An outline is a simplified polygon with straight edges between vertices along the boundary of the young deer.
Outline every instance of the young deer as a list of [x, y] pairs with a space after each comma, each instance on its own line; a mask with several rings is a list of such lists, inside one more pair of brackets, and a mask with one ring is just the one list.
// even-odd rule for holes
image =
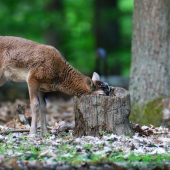
[[32, 111], [32, 121], [30, 130], [30, 134], [37, 134], [37, 116], [40, 110], [41, 118], [41, 128], [44, 133], [48, 133], [46, 122], [46, 118], [45, 114], [46, 110], [46, 103], [43, 97], [43, 92], [55, 91], [59, 90], [65, 93], [78, 96], [92, 94], [101, 94], [106, 93], [110, 90], [108, 84], [100, 81], [100, 76], [96, 73], [94, 73], [92, 79], [83, 75], [71, 66], [62, 56], [58, 50], [51, 46], [40, 44], [32, 41], [17, 37], [0, 36], [0, 86], [2, 86], [5, 82], [10, 80], [18, 82], [26, 81], [28, 85], [30, 99], [30, 103]]

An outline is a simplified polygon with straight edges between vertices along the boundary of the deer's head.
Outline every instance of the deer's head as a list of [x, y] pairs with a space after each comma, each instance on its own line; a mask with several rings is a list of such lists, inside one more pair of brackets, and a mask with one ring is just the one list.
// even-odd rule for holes
[[108, 96], [110, 91], [110, 87], [109, 87], [108, 83], [101, 81], [100, 80], [100, 76], [95, 72], [94, 71], [92, 78], [92, 80], [91, 80], [89, 85], [91, 90], [92, 90], [92, 94], [99, 95], [104, 95]]

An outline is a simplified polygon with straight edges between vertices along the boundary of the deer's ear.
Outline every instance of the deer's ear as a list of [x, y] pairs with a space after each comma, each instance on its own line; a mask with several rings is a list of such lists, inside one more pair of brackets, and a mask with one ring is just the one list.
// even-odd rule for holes
[[95, 90], [95, 86], [92, 80], [88, 77], [87, 76], [86, 81], [88, 86], [93, 92]]
[[99, 77], [98, 73], [94, 72], [92, 78], [93, 81], [97, 81], [95, 80], [100, 81], [100, 75]]

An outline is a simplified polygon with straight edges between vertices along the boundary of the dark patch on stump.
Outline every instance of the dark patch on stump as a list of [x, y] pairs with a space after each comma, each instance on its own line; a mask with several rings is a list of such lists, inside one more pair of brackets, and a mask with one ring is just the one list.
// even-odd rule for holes
[[75, 136], [79, 137], [84, 136], [95, 136], [99, 137], [103, 135], [102, 131], [106, 132], [111, 134], [111, 133], [119, 135], [131, 136], [133, 135], [133, 131], [130, 124], [129, 119], [130, 111], [131, 107], [130, 102], [130, 95], [128, 91], [122, 88], [118, 87], [112, 88], [111, 86], [110, 96], [85, 95], [78, 98], [79, 97], [74, 97], [74, 101], [75, 123], [75, 130], [74, 132]]

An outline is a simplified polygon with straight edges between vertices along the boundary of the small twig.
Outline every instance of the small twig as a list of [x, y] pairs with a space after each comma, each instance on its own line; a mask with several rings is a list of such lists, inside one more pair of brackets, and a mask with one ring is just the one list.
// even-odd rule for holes
[[21, 132], [29, 132], [31, 130], [29, 129], [13, 129], [15, 130], [10, 130], [0, 131], [0, 134], [7, 133]]
[[[16, 129], [12, 130], [8, 129], [9, 130], [1, 131], [0, 130], [0, 134], [8, 133], [21, 132], [30, 132], [30, 129]], [[50, 131], [51, 129], [53, 128], [47, 127]], [[42, 131], [38, 129], [38, 132], [40, 132]], [[50, 132], [50, 133], [51, 133], [52, 132]]]
[[[9, 130], [0, 131], [0, 134], [7, 133], [21, 132], [29, 132], [31, 130], [29, 129], [12, 129], [14, 130], [7, 129]], [[48, 130], [52, 130], [52, 127], [48, 126], [47, 125]], [[38, 131], [41, 131], [39, 129], [41, 128], [39, 127], [38, 126]]]

